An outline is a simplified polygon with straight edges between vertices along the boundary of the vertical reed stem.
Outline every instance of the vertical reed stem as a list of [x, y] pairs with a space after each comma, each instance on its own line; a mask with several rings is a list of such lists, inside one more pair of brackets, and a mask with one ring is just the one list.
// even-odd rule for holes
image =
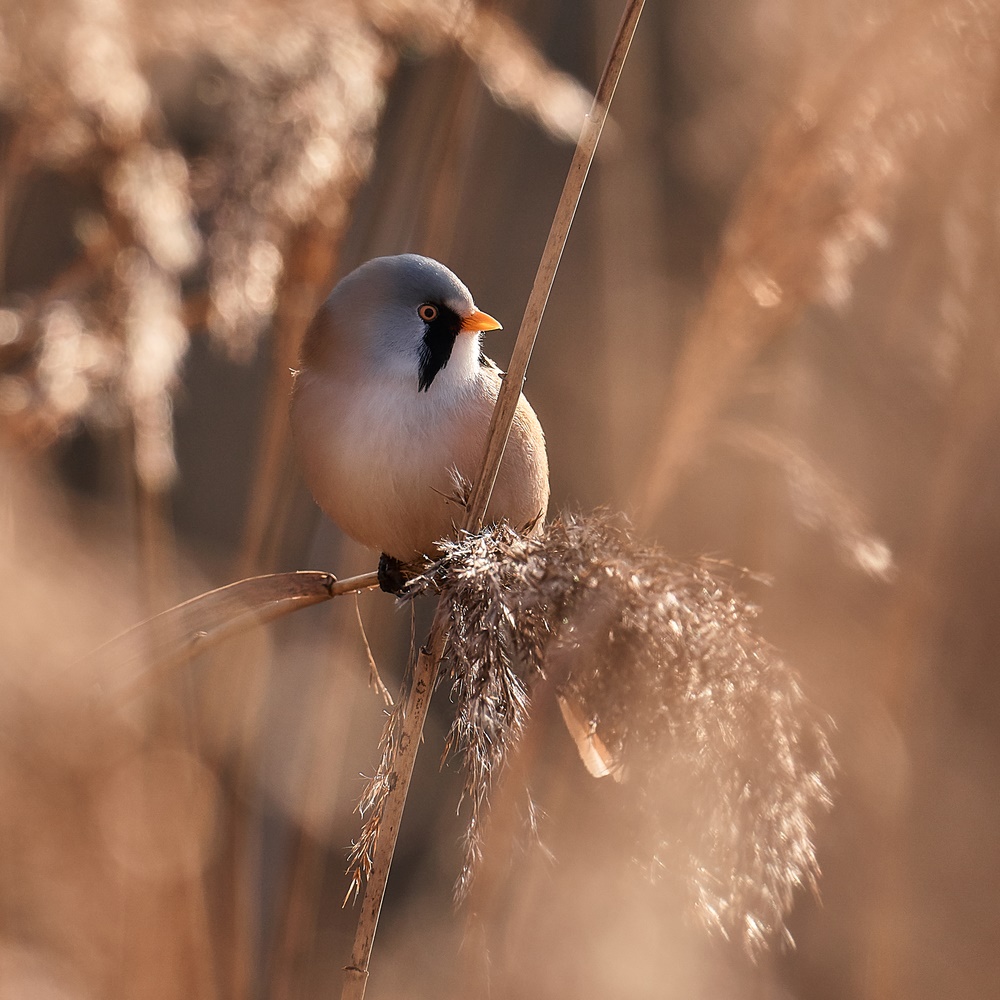
[[[465, 528], [474, 532], [480, 530], [501, 462], [528, 365], [542, 317], [583, 188], [645, 0], [628, 0], [590, 112], [586, 118], [556, 211], [514, 347], [510, 365], [493, 412], [483, 462], [468, 505]], [[395, 784], [384, 805], [378, 845], [364, 893], [350, 965], [346, 968], [342, 1000], [363, 1000], [375, 933], [413, 768], [447, 636], [448, 623], [439, 604], [427, 642], [418, 658], [400, 737], [400, 749], [395, 762]]]
[[447, 623], [444, 619], [443, 606], [439, 605], [426, 645], [420, 651], [408, 697], [398, 750], [395, 760], [395, 786], [387, 799], [381, 817], [378, 845], [364, 893], [350, 965], [345, 970], [345, 983], [341, 1000], [362, 1000], [367, 982], [369, 963], [379, 916], [406, 798], [427, 712], [435, 685], [447, 634]]
[[608, 61], [602, 74], [591, 111], [586, 118], [557, 207], [490, 425], [482, 471], [470, 499], [466, 529], [480, 531], [495, 482], [537, 334], [567, 239], [607, 115], [645, 0], [628, 0]]

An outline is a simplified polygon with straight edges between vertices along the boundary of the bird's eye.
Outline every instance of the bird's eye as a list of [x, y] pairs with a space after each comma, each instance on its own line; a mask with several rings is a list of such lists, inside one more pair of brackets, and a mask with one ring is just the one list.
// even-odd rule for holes
[[439, 312], [438, 308], [432, 304], [428, 303], [420, 305], [417, 311], [420, 318], [426, 322], [430, 323], [437, 319]]

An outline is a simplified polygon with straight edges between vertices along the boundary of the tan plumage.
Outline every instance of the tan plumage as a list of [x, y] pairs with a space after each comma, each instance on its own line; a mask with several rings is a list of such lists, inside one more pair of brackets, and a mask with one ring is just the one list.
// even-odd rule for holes
[[[435, 542], [454, 533], [465, 512], [454, 500], [453, 468], [470, 481], [477, 475], [483, 456], [488, 427], [503, 375], [480, 351], [480, 332], [500, 325], [477, 309], [466, 287], [441, 264], [415, 255], [372, 260], [348, 276], [334, 289], [309, 329], [290, 408], [293, 433], [305, 480], [323, 511], [351, 537], [404, 563], [435, 554]], [[489, 522], [505, 519], [519, 529], [537, 522], [545, 515], [549, 492], [547, 459], [541, 426], [522, 395], [487, 516]], [[432, 305], [438, 316], [429, 324], [418, 311]]]
[[[491, 416], [504, 375], [480, 352], [481, 332], [499, 328], [499, 323], [477, 309], [467, 288], [443, 264], [414, 254], [371, 260], [340, 281], [318, 312], [306, 336], [291, 405], [291, 426], [304, 478], [319, 506], [343, 531], [361, 543], [405, 564], [436, 555], [438, 541], [455, 534], [466, 512], [454, 498], [456, 473], [470, 483], [481, 468]], [[504, 520], [520, 530], [541, 524], [549, 499], [548, 467], [543, 432], [534, 411], [521, 394], [486, 518], [487, 524]], [[622, 777], [622, 771], [575, 701], [560, 695], [561, 714], [587, 768], [593, 775]], [[394, 590], [397, 584], [381, 575], [383, 588]]]

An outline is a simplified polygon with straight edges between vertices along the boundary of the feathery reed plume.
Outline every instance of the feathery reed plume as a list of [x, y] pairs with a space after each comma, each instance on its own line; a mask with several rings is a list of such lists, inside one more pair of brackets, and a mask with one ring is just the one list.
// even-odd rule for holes
[[394, 784], [394, 766], [397, 759], [406, 703], [404, 689], [391, 709], [386, 710], [386, 723], [380, 739], [380, 762], [368, 783], [356, 810], [364, 821], [359, 839], [352, 845], [348, 859], [349, 887], [344, 900], [344, 906], [352, 897], [357, 898], [371, 873], [380, 832], [384, 804]]
[[247, 360], [275, 315], [288, 262], [302, 229], [317, 221], [330, 245], [344, 232], [354, 194], [372, 165], [376, 130], [400, 47], [462, 47], [497, 99], [528, 113], [559, 137], [573, 134], [586, 111], [587, 94], [572, 78], [552, 68], [515, 25], [459, 0], [333, 0], [296, 3], [293, 17], [283, 5], [227, 0], [206, 4], [177, 0], [165, 5], [136, 0], [104, 0], [95, 4], [50, 0], [27, 18], [20, 3], [0, 0], [0, 221], [14, 244], [0, 248], [0, 260], [11, 261], [38, 237], [32, 220], [15, 230], [10, 217], [40, 176], [62, 177], [84, 192], [71, 209], [68, 261], [54, 253], [45, 273], [22, 276], [7, 288], [23, 296], [3, 303], [0, 339], [0, 429], [21, 446], [45, 447], [86, 421], [98, 426], [132, 424], [135, 465], [142, 487], [159, 493], [176, 476], [171, 404], [191, 329], [206, 328], [231, 356]]
[[749, 364], [813, 302], [841, 308], [851, 297], [855, 270], [873, 248], [888, 244], [895, 206], [916, 162], [980, 127], [978, 109], [988, 105], [996, 88], [1000, 18], [995, 5], [956, 0], [890, 4], [855, 35], [833, 73], [824, 54], [816, 53], [787, 112], [779, 116], [764, 144], [757, 169], [748, 177], [729, 223], [718, 268], [677, 362], [659, 442], [637, 494], [643, 520], [650, 522], [675, 490], [681, 474], [712, 427]]
[[896, 571], [892, 551], [884, 540], [872, 530], [859, 504], [826, 468], [800, 443], [761, 428], [747, 425], [727, 425], [721, 431], [722, 440], [738, 449], [771, 461], [782, 470], [796, 519], [808, 528], [826, 527], [848, 561], [858, 569], [875, 578], [890, 582]]
[[650, 870], [674, 869], [685, 877], [695, 914], [709, 926], [737, 938], [753, 953], [782, 928], [795, 888], [818, 874], [812, 836], [815, 813], [829, 805], [828, 783], [835, 767], [826, 734], [829, 723], [810, 707], [793, 673], [753, 630], [756, 610], [708, 565], [685, 565], [635, 541], [623, 519], [600, 514], [561, 517], [528, 538], [503, 525], [441, 544], [445, 555], [409, 584], [409, 594], [437, 592], [450, 620], [443, 677], [450, 681], [456, 711], [446, 746], [462, 755], [470, 816], [465, 836], [465, 862], [455, 893], [467, 893], [481, 854], [480, 830], [490, 788], [524, 726], [532, 687], [545, 675], [580, 712], [622, 771], [637, 831], [635, 850]]

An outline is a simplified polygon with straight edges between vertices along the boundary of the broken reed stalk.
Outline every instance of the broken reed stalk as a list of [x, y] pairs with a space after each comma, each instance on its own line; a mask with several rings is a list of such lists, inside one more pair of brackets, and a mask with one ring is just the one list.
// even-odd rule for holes
[[318, 571], [297, 571], [248, 578], [200, 595], [140, 623], [97, 649], [92, 655], [96, 659], [122, 666], [143, 665], [113, 696], [125, 697], [153, 671], [184, 661], [251, 627], [267, 623], [301, 608], [340, 596], [378, 587], [377, 573], [369, 573], [340, 580], [331, 574]]
[[[589, 115], [585, 120], [552, 223], [503, 383], [492, 416], [482, 465], [467, 506], [464, 529], [474, 533], [480, 531], [501, 462], [533, 347], [569, 232], [623, 66], [645, 1], [628, 0]], [[363, 1000], [374, 938], [415, 759], [433, 690], [436, 684], [449, 624], [439, 604], [427, 642], [418, 656], [401, 730], [400, 747], [395, 763], [394, 783], [383, 807], [378, 844], [365, 887], [350, 964], [346, 968], [342, 1000]]]
[[[291, 509], [296, 477], [289, 475], [293, 464], [287, 404], [292, 390], [292, 369], [296, 366], [306, 329], [322, 298], [322, 288], [339, 252], [339, 232], [322, 221], [322, 211], [295, 233], [285, 254], [285, 264], [274, 313], [269, 370], [251, 489], [238, 564], [240, 578], [259, 573], [278, 562], [277, 552]], [[233, 927], [228, 948], [233, 996], [247, 995], [253, 978], [254, 950], [254, 907], [249, 904], [256, 890], [252, 882], [262, 865], [262, 840], [252, 832], [262, 824], [260, 799], [243, 797], [241, 790], [253, 786], [253, 775], [261, 770], [261, 742], [249, 741], [237, 757], [231, 780], [224, 785], [235, 821], [228, 826], [230, 839], [224, 865], [233, 892], [226, 892], [228, 915], [221, 914]], [[267, 657], [261, 663], [265, 675], [259, 690], [256, 712], [271, 685], [275, 662]]]

